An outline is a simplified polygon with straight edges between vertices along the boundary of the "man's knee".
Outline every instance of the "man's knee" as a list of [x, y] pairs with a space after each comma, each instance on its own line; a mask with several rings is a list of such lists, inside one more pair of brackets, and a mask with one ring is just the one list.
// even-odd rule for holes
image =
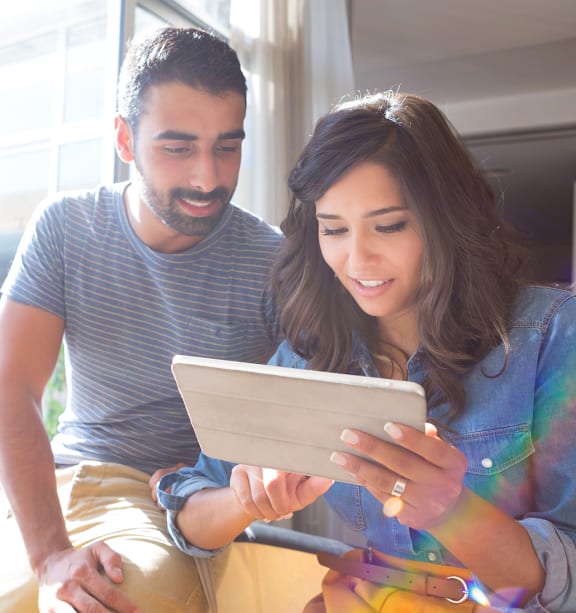
[[14, 518], [1, 517], [0, 522], [0, 539], [2, 550], [0, 557], [0, 612], [5, 613], [38, 613], [38, 587], [36, 579], [30, 568], [22, 539]]
[[[168, 613], [206, 613], [208, 608], [194, 559], [182, 553], [174, 546], [160, 543], [142, 542], [120, 538], [106, 540], [110, 547], [122, 555], [123, 563], [123, 583], [117, 586], [123, 593], [140, 607], [144, 613], [156, 613], [160, 611]], [[215, 576], [219, 575], [220, 560], [215, 564]]]

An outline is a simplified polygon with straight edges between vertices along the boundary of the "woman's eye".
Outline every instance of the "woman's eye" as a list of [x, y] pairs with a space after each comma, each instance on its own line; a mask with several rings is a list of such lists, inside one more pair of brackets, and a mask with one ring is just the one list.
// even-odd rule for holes
[[343, 228], [334, 229], [326, 228], [322, 228], [321, 230], [321, 234], [325, 236], [332, 236], [341, 235], [345, 233], [347, 229]]
[[404, 230], [407, 224], [407, 221], [402, 221], [391, 225], [383, 226], [376, 226], [376, 230], [381, 233], [395, 233]]

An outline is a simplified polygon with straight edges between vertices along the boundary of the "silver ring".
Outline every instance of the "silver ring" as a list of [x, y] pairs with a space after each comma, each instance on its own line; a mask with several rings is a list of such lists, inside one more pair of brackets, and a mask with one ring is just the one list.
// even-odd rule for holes
[[394, 484], [392, 489], [391, 491], [391, 495], [399, 498], [404, 494], [406, 487], [406, 481], [402, 480], [403, 479], [398, 478]]

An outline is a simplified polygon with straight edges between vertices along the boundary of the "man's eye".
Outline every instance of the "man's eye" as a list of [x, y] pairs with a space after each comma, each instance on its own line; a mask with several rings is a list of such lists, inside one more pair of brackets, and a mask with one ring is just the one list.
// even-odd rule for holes
[[400, 222], [386, 226], [376, 226], [376, 230], [381, 233], [395, 233], [404, 230], [407, 224], [407, 221], [402, 221]]
[[175, 147], [165, 146], [164, 149], [167, 153], [175, 155], [179, 155], [186, 154], [190, 151], [190, 148], [185, 146]]
[[217, 151], [225, 153], [233, 153], [237, 151], [238, 151], [238, 145], [220, 145], [216, 147]]

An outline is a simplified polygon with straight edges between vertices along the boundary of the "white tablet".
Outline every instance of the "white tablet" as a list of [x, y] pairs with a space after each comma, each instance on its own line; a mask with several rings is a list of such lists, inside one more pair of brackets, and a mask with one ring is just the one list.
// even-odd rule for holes
[[337, 450], [351, 452], [340, 440], [340, 434], [346, 428], [358, 429], [393, 443], [383, 430], [384, 424], [389, 421], [406, 424], [423, 431], [426, 417], [426, 401], [423, 388], [416, 383], [352, 375], [331, 373], [178, 355], [173, 358], [172, 370], [202, 451], [209, 456], [232, 462], [279, 469], [309, 475], [324, 476], [338, 481], [355, 482], [348, 473], [330, 461], [330, 453]]

